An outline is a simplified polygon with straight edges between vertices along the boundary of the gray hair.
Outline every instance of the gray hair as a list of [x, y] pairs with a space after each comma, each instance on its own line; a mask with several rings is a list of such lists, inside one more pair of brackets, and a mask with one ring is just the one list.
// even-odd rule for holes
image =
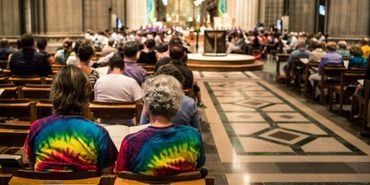
[[143, 89], [145, 93], [144, 99], [144, 103], [146, 108], [151, 114], [156, 115], [160, 115], [170, 119], [176, 115], [180, 108], [181, 100], [184, 95], [182, 88], [182, 86], [178, 80], [171, 76], [167, 75], [160, 75], [153, 77], [146, 80], [143, 85]]

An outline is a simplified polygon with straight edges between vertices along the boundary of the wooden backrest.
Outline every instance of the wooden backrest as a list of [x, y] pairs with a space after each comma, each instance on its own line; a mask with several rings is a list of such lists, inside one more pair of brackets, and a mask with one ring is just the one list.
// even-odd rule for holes
[[35, 99], [49, 99], [50, 95], [50, 85], [44, 84], [26, 84], [26, 86], [22, 87], [20, 87], [20, 94], [19, 92], [20, 98]]
[[15, 118], [22, 120], [28, 120], [32, 122], [36, 120], [36, 112], [35, 103], [28, 100], [22, 99], [1, 99], [0, 102], [0, 117]]
[[206, 179], [208, 172], [205, 168], [201, 170], [196, 172], [189, 172], [171, 176], [150, 176], [138, 174], [136, 174], [129, 172], [120, 172], [117, 176], [115, 183], [115, 185], [152, 185], [156, 184], [167, 185], [174, 185], [178, 184], [185, 185], [213, 185], [214, 181], [211, 179]]
[[19, 97], [18, 92], [18, 87], [13, 84], [0, 84], [0, 90], [4, 90], [4, 92], [0, 94], [0, 99], [15, 99]]
[[341, 85], [345, 86], [346, 85], [354, 82], [358, 80], [364, 79], [366, 75], [366, 68], [352, 68], [347, 70], [343, 72], [342, 71], [341, 81]]
[[24, 86], [26, 84], [40, 84], [45, 83], [45, 78], [40, 77], [36, 76], [29, 76], [25, 77], [21, 76], [13, 76], [8, 78], [9, 82], [17, 85]]
[[327, 66], [323, 67], [321, 77], [321, 82], [323, 85], [328, 84], [340, 84], [341, 74], [347, 70], [344, 66], [338, 66], [332, 65], [334, 66], [329, 65], [331, 66]]
[[37, 114], [36, 115], [37, 119], [38, 119], [52, 115], [53, 106], [50, 100], [40, 100], [40, 101], [36, 103], [36, 110]]
[[8, 61], [4, 60], [0, 60], [0, 68], [5, 69], [9, 68], [8, 67]]
[[46, 184], [71, 184], [80, 185], [84, 184], [99, 185], [100, 183], [100, 178], [96, 172], [92, 172], [88, 171], [84, 172], [38, 172], [26, 170], [18, 170], [16, 175], [12, 177], [9, 183], [11, 185], [21, 185], [28, 184], [26, 185]]
[[282, 62], [286, 62], [288, 59], [290, 55], [288, 54], [279, 54], [281, 53], [277, 54], [276, 58], [277, 56], [277, 61]]
[[140, 122], [141, 112], [143, 108], [143, 104], [141, 103], [128, 103], [124, 102], [124, 103], [120, 102], [116, 103], [112, 103], [94, 101], [94, 102], [90, 103], [88, 109], [88, 113], [92, 113], [95, 119], [97, 118], [104, 119], [131, 119], [135, 118], [137, 124]]

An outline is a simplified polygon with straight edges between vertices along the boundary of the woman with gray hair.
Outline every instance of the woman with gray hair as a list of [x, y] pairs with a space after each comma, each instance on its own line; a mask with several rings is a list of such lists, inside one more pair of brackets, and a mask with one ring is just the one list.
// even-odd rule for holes
[[200, 134], [196, 129], [189, 126], [181, 125], [176, 125], [170, 122], [171, 118], [176, 115], [180, 107], [180, 103], [183, 96], [183, 91], [180, 82], [171, 76], [165, 75], [160, 75], [147, 79], [143, 85], [144, 93], [144, 104], [146, 112], [150, 120], [151, 125], [145, 129], [133, 134], [126, 136], [122, 142], [115, 169], [116, 172], [125, 171], [130, 171], [134, 173], [156, 176], [164, 176], [187, 172], [195, 171], [204, 165], [205, 161], [204, 151], [202, 141]]

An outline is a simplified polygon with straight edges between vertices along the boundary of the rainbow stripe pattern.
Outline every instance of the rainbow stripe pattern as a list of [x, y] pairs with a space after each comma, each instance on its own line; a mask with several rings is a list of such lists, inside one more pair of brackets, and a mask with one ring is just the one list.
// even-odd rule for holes
[[126, 136], [122, 142], [115, 169], [117, 172], [122, 171], [129, 171], [141, 174], [155, 176], [161, 176], [179, 174], [177, 173], [196, 171], [205, 164], [205, 157], [201, 137], [198, 131], [190, 126], [179, 125], [163, 128], [149, 127], [136, 133]]
[[116, 159], [118, 153], [116, 148], [109, 136], [108, 132], [102, 127], [79, 116], [58, 116], [54, 115], [49, 117], [38, 120], [32, 124], [31, 128], [24, 147], [30, 161], [34, 166], [34, 171], [56, 171], [60, 172], [77, 171], [98, 170], [113, 165]]

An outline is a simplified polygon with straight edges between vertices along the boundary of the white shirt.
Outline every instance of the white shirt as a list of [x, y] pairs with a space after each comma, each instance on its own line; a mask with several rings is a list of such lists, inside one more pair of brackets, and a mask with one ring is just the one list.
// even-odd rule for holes
[[137, 82], [134, 79], [121, 74], [109, 74], [100, 78], [99, 78], [94, 87], [95, 99], [96, 101], [105, 102], [134, 102], [139, 100], [143, 98], [144, 94], [143, 90], [141, 88]]

